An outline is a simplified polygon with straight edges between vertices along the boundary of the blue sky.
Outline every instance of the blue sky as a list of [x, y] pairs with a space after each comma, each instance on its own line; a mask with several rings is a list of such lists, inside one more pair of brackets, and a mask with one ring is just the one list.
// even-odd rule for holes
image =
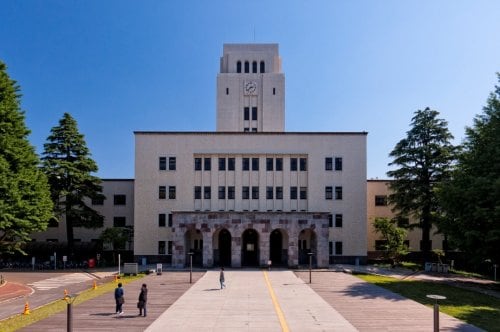
[[286, 81], [286, 131], [368, 131], [368, 178], [386, 178], [387, 165], [391, 160], [388, 155], [398, 141], [404, 137], [414, 112], [427, 107], [437, 110], [448, 123], [457, 144], [463, 139], [465, 126], [470, 126], [475, 115], [481, 113], [489, 94], [498, 82], [496, 72], [500, 71], [500, 0], [387, 1], [272, 1], [260, 0], [162, 1], [4, 0], [0, 12], [0, 59], [8, 65], [8, 74], [20, 84], [22, 91], [22, 107], [26, 114], [26, 123], [32, 132], [30, 140], [40, 154], [51, 128], [57, 125], [64, 112], [69, 112], [76, 120], [99, 167], [98, 175], [103, 178], [134, 178], [134, 131], [215, 131], [215, 104], [216, 80], [223, 43], [279, 43]]

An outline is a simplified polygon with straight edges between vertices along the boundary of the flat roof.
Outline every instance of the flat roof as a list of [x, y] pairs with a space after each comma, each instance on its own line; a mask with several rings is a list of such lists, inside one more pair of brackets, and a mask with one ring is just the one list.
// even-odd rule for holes
[[237, 135], [252, 136], [267, 135], [284, 136], [291, 135], [289, 136], [298, 135], [319, 135], [317, 136], [326, 135], [368, 135], [368, 132], [365, 131], [361, 132], [240, 132], [232, 131], [218, 132], [182, 131], [134, 131], [135, 135], [196, 135]]

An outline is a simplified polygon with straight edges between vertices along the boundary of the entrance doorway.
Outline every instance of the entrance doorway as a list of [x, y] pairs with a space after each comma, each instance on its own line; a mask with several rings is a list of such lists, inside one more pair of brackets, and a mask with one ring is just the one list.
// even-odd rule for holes
[[257, 232], [253, 229], [248, 229], [243, 232], [242, 237], [242, 257], [241, 255], [242, 266], [259, 266], [259, 236]]
[[190, 261], [189, 253], [192, 253], [192, 260], [193, 266], [201, 267], [203, 264], [203, 237], [201, 231], [198, 229], [191, 229], [186, 232], [184, 237], [185, 241], [185, 265], [189, 267]]
[[310, 229], [303, 229], [299, 234], [298, 242], [299, 254], [299, 265], [309, 265], [309, 253], [313, 253], [312, 260], [312, 264], [316, 266], [317, 242], [316, 233]]
[[222, 229], [219, 233], [218, 239], [219, 257], [219, 262], [220, 266], [224, 266], [227, 267], [231, 266], [231, 236], [230, 232], [226, 229]]
[[287, 233], [280, 229], [276, 229], [271, 232], [270, 237], [270, 259], [273, 266], [286, 266], [288, 259], [287, 249], [288, 245], [287, 237], [283, 235]]

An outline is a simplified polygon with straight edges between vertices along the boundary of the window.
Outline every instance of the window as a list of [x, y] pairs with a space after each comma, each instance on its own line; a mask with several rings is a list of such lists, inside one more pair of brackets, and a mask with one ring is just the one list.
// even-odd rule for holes
[[226, 95], [229, 95], [229, 88], [226, 88]]
[[104, 203], [104, 198], [105, 200], [104, 196], [99, 196], [101, 197], [95, 197], [91, 199], [91, 204], [94, 205], [103, 205]]
[[335, 189], [335, 199], [338, 200], [342, 200], [343, 196], [343, 193], [342, 186], [336, 186]]
[[339, 228], [343, 227], [343, 215], [341, 214], [335, 214], [335, 227], [338, 227]]
[[166, 157], [159, 157], [159, 170], [166, 170]]
[[173, 216], [172, 214], [168, 214], [168, 227], [172, 227], [173, 223]]
[[219, 186], [218, 193], [218, 198], [221, 199], [225, 199], [226, 194], [225, 196], [226, 191], [224, 186]]
[[218, 158], [218, 165], [219, 171], [225, 171], [226, 169], [226, 159], [224, 158]]
[[167, 254], [172, 255], [173, 249], [172, 251], [173, 247], [173, 241], [168, 241], [168, 249]]
[[328, 218], [329, 222], [329, 226], [330, 228], [333, 227], [333, 215], [331, 214], [329, 214]]
[[283, 159], [281, 158], [276, 158], [276, 171], [282, 171], [283, 169]]
[[50, 227], [58, 227], [59, 225], [59, 224], [58, 220], [54, 217], [52, 218], [50, 218], [47, 226]]
[[333, 158], [331, 157], [326, 157], [325, 160], [325, 170], [330, 171], [333, 169]]
[[258, 171], [259, 169], [259, 158], [252, 158], [252, 170], [254, 171]]
[[194, 161], [194, 167], [195, 171], [201, 171], [202, 169], [202, 158], [195, 158]]
[[265, 73], [265, 63], [264, 61], [260, 61], [260, 73]]
[[276, 187], [275, 192], [276, 190], [276, 199], [281, 199], [279, 200], [283, 199], [283, 187], [279, 186], [280, 187]]
[[307, 199], [307, 187], [300, 187], [300, 199], [303, 200]]
[[307, 171], [307, 159], [305, 158], [300, 158], [300, 171]]
[[126, 225], [126, 218], [124, 217], [114, 217], [113, 220], [113, 227], [125, 227]]
[[409, 226], [409, 219], [407, 217], [397, 216], [396, 219], [398, 227], [405, 228]]
[[252, 107], [252, 120], [257, 120], [257, 107]]
[[250, 165], [249, 166], [250, 161], [249, 158], [242, 158], [242, 170], [245, 171], [249, 171]]
[[252, 63], [252, 73], [257, 73], [257, 63], [258, 62], [254, 61]]
[[209, 186], [204, 186], [204, 199], [211, 199], [211, 187]]
[[164, 255], [165, 253], [165, 243], [166, 245], [165, 241], [158, 241], [158, 254], [160, 255]]
[[375, 198], [375, 206], [386, 206], [387, 204], [387, 196], [385, 195], [376, 195]]
[[273, 88], [273, 95], [277, 94], [276, 93], [276, 88]]
[[235, 158], [228, 158], [228, 170], [230, 171], [234, 171], [235, 169]]
[[201, 199], [201, 186], [195, 186], [194, 189], [194, 199]]
[[235, 198], [235, 187], [233, 186], [228, 186], [228, 199], [234, 200]]
[[377, 250], [382, 251], [387, 249], [387, 240], [375, 240], [375, 250]]
[[248, 107], [244, 107], [244, 120], [248, 121], [249, 119], [250, 121], [250, 108]]
[[333, 242], [330, 241], [329, 244], [329, 255], [332, 256], [333, 254]]
[[297, 158], [291, 158], [290, 161], [290, 171], [297, 171]]
[[325, 199], [330, 200], [334, 199], [333, 198], [333, 190], [332, 186], [326, 186], [325, 189]]
[[266, 189], [266, 199], [273, 199], [273, 187], [271, 186], [267, 186]]
[[291, 188], [290, 186], [290, 199], [295, 200], [296, 200], [298, 196], [297, 195], [297, 188], [296, 186], [292, 186]]
[[244, 66], [244, 71], [245, 73], [249, 73], [249, 62], [247, 61], [245, 61]]
[[252, 131], [253, 132], [257, 132], [257, 128], [252, 128], [251, 132]]
[[159, 186], [159, 199], [166, 199], [166, 186]]
[[118, 194], [120, 195], [114, 195], [114, 205], [126, 205], [126, 195]]
[[257, 186], [252, 186], [252, 199], [259, 199], [259, 187]]
[[244, 128], [244, 132], [249, 132], [250, 130], [250, 128], [246, 127]]
[[242, 199], [249, 199], [249, 187], [247, 186], [243, 186], [242, 189]]
[[273, 158], [266, 158], [266, 170], [269, 171], [273, 171]]
[[206, 171], [210, 171], [211, 169], [211, 158], [209, 157], [205, 158], [204, 159], [204, 170]]
[[176, 187], [174, 186], [169, 186], [169, 199], [176, 199]]
[[343, 243], [340, 241], [336, 241], [335, 244], [335, 254], [338, 255], [342, 255], [343, 253]]
[[241, 73], [242, 67], [241, 61], [237, 61], [237, 66], [236, 66], [237, 68], [236, 69], [237, 73]]
[[158, 215], [158, 226], [161, 227], [165, 227], [166, 225], [166, 215], [163, 213]]
[[176, 157], [169, 157], [169, 170], [174, 171], [172, 170], [176, 170]]
[[342, 169], [342, 158], [340, 157], [336, 157], [335, 160], [335, 170], [337, 171], [341, 171]]

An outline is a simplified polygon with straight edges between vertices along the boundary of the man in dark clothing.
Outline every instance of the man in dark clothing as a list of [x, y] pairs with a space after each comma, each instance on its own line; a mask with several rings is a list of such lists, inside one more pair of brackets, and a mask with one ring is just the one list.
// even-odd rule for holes
[[141, 291], [139, 295], [138, 301], [139, 315], [140, 316], [141, 316], [143, 311], [144, 311], [144, 317], [148, 316], [147, 315], [146, 307], [147, 301], [147, 295], [148, 291], [147, 286], [146, 284], [142, 284]]
[[115, 295], [116, 309], [116, 314], [118, 315], [122, 315], [123, 313], [122, 306], [124, 302], [124, 291], [122, 287], [122, 283], [118, 283], [118, 287], [115, 290], [114, 297]]

